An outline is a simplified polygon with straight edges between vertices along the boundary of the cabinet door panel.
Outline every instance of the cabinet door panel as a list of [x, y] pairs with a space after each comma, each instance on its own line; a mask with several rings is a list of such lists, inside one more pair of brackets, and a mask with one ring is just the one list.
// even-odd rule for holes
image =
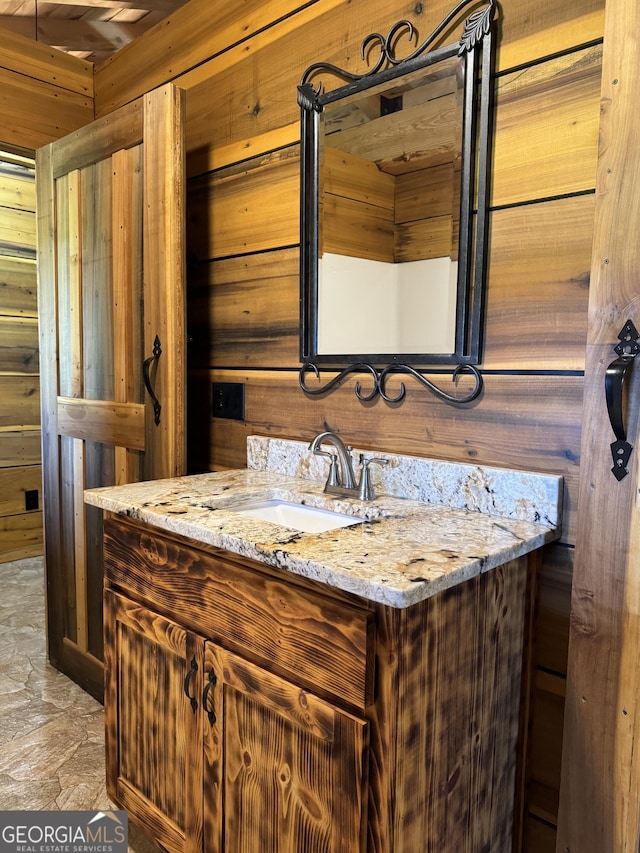
[[107, 590], [105, 596], [105, 626], [107, 634], [105, 648], [105, 712], [108, 792], [115, 802], [127, 809], [151, 836], [170, 851], [200, 851], [202, 842], [202, 763], [201, 714], [203, 639], [168, 620]]
[[209, 643], [205, 653], [205, 682], [213, 671], [215, 682], [207, 697], [204, 719], [205, 745], [205, 849], [211, 853], [345, 853], [359, 853], [365, 849], [368, 724], [282, 679]]

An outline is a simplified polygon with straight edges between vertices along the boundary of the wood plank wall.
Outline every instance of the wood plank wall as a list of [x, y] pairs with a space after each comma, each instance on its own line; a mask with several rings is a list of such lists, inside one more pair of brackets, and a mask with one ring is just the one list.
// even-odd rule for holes
[[[18, 151], [28, 152], [85, 124], [93, 119], [93, 65], [7, 31], [2, 31], [0, 42], [0, 89], [2, 93], [2, 125], [0, 131], [0, 160], [0, 562], [42, 554], [42, 517], [37, 304], [35, 214], [35, 174], [28, 155], [23, 157]], [[37, 501], [37, 509], [25, 510], [28, 492], [30, 501]]]
[[93, 97], [93, 64], [0, 28], [0, 90], [2, 94], [2, 128], [0, 132], [0, 142], [32, 150], [70, 132], [92, 120], [94, 112]]
[[[244, 466], [246, 435], [256, 433], [305, 439], [329, 427], [354, 444], [384, 450], [562, 474], [567, 482], [562, 541], [546, 550], [540, 579], [537, 621], [537, 666], [529, 748], [525, 850], [538, 853], [554, 850], [558, 796], [571, 576], [575, 541], [584, 361], [598, 132], [604, 0], [502, 0], [502, 22], [495, 83], [496, 100], [483, 396], [465, 408], [451, 407], [411, 384], [404, 404], [359, 404], [350, 384], [322, 399], [307, 399], [298, 387], [298, 116], [295, 87], [307, 65], [322, 59], [360, 71], [359, 48], [362, 38], [374, 30], [385, 33], [398, 18], [411, 20], [423, 38], [453, 5], [446, 0], [420, 5], [404, 0], [317, 0], [299, 7], [291, 0], [253, 0], [240, 4], [194, 0], [95, 71], [96, 110], [100, 115], [171, 78], [187, 89], [188, 205], [187, 232], [192, 265], [188, 298], [189, 351], [189, 443], [191, 471]], [[244, 422], [212, 418], [212, 381], [243, 382], [247, 407]]]
[[0, 151], [0, 448], [0, 562], [42, 554], [42, 518], [39, 411], [39, 377], [36, 266], [35, 204], [35, 168], [32, 158]]

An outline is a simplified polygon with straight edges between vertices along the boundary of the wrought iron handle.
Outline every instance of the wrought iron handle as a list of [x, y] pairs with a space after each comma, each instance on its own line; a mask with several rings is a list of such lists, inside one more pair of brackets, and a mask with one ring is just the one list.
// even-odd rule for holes
[[623, 390], [626, 377], [640, 348], [638, 341], [640, 337], [633, 323], [629, 319], [618, 335], [620, 343], [613, 348], [619, 356], [607, 366], [605, 377], [605, 394], [609, 419], [616, 439], [610, 446], [613, 460], [612, 472], [618, 481], [622, 480], [628, 473], [628, 464], [633, 447], [626, 439], [626, 433], [623, 416]]
[[143, 376], [145, 387], [153, 403], [154, 413], [154, 421], [157, 427], [160, 422], [160, 418], [161, 406], [156, 396], [151, 382], [150, 373], [151, 364], [158, 361], [162, 352], [160, 339], [156, 334], [153, 347], [153, 354], [143, 361]]
[[194, 677], [198, 670], [198, 666], [194, 655], [190, 663], [190, 668], [184, 680], [184, 689], [185, 695], [189, 698], [192, 709], [195, 714], [198, 706], [197, 701], [194, 697], [190, 695], [190, 686], [192, 678]]
[[217, 682], [217, 678], [213, 669], [210, 669], [208, 676], [208, 682], [205, 686], [202, 698], [202, 705], [206, 710], [210, 725], [213, 725], [216, 721], [215, 710], [209, 710], [208, 705], [209, 694]]

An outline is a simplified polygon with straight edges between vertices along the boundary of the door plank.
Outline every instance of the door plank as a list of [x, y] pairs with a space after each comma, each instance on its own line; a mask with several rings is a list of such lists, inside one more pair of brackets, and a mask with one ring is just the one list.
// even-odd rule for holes
[[[142, 178], [142, 154], [140, 145], [115, 152], [111, 159], [113, 175], [112, 182], [112, 217], [113, 293], [114, 306], [113, 331], [114, 374], [120, 378], [114, 386], [114, 398], [118, 403], [142, 402], [142, 383], [140, 359], [136, 359], [134, 354], [141, 351], [141, 337], [142, 331], [137, 308], [142, 296], [141, 270], [142, 266], [140, 229], [142, 221], [140, 182]], [[129, 483], [136, 478], [136, 468], [139, 458], [131, 452], [129, 448], [115, 447], [115, 484]]]
[[71, 171], [91, 165], [107, 158], [113, 150], [132, 147], [143, 141], [143, 99], [138, 99], [107, 116], [103, 117], [57, 141], [54, 145], [52, 155], [52, 173], [54, 180]]
[[144, 426], [145, 412], [143, 405], [98, 400], [90, 401], [64, 397], [59, 397], [58, 402], [58, 426], [59, 434], [82, 439], [90, 439], [142, 451], [145, 446]]
[[638, 803], [640, 799], [640, 765], [637, 746], [640, 735], [640, 670], [637, 663], [640, 649], [640, 515], [638, 508], [640, 378], [636, 367], [624, 384], [628, 393], [626, 431], [629, 442], [635, 446], [627, 477], [618, 483], [611, 472], [612, 460], [608, 445], [615, 439], [607, 416], [604, 390], [606, 366], [616, 357], [613, 348], [624, 322], [629, 318], [640, 328], [640, 301], [638, 284], [640, 211], [637, 202], [637, 181], [628, 179], [640, 171], [640, 115], [637, 108], [637, 82], [640, 78], [640, 54], [637, 49], [640, 13], [637, 0], [620, 0], [606, 4], [600, 122], [600, 152], [597, 169], [595, 215], [584, 388], [581, 473], [578, 497], [578, 524], [572, 592], [568, 671], [557, 849], [593, 853], [636, 853], [640, 842]]
[[85, 653], [89, 650], [88, 629], [87, 582], [86, 559], [85, 508], [83, 496], [85, 480], [84, 473], [84, 441], [75, 438], [72, 445], [73, 469], [75, 473], [73, 495], [74, 519], [74, 529], [76, 533], [74, 542], [75, 560], [76, 635], [76, 643], [80, 651]]
[[[183, 347], [167, 345], [169, 341], [184, 341], [186, 308], [183, 283], [185, 264], [185, 211], [184, 144], [178, 129], [184, 126], [185, 95], [174, 87], [163, 87], [155, 97], [145, 95], [144, 128], [144, 173], [145, 179], [143, 237], [145, 280], [145, 313], [144, 346], [145, 358], [152, 355], [156, 334], [164, 344], [154, 379], [156, 395], [160, 401], [164, 412], [159, 425], [155, 424], [152, 410], [147, 406], [145, 472], [145, 479], [180, 475], [186, 468], [185, 410], [186, 388], [186, 361]], [[156, 298], [150, 302], [147, 298], [147, 289], [152, 287]]]

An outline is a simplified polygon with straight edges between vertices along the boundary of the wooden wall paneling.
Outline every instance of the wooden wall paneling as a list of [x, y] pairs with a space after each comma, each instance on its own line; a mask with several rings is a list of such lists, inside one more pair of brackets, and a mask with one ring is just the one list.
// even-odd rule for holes
[[89, 95], [63, 90], [51, 83], [35, 80], [22, 73], [0, 67], [0, 89], [3, 94], [3, 111], [11, 117], [11, 121], [4, 123], [2, 138], [4, 143], [26, 148], [35, 149], [93, 120], [93, 100]]
[[[6, 207], [14, 209], [22, 209], [35, 212], [35, 183], [33, 177], [26, 169], [0, 159], [0, 207]], [[4, 156], [0, 151], [0, 157]]]
[[546, 57], [550, 57], [566, 51], [569, 47], [589, 44], [601, 39], [604, 27], [605, 0], [584, 0], [557, 4], [515, 0], [504, 0], [501, 4], [502, 16], [501, 36], [506, 34], [506, 38], [499, 38], [497, 46], [497, 69], [502, 70], [532, 64]]
[[640, 535], [638, 445], [640, 438], [640, 377], [635, 370], [627, 381], [626, 436], [635, 450], [631, 457], [628, 476], [618, 482], [611, 472], [612, 460], [608, 446], [614, 439], [603, 399], [605, 373], [621, 328], [627, 319], [640, 323], [640, 292], [638, 284], [640, 211], [636, 176], [640, 173], [640, 117], [637, 107], [640, 58], [637, 48], [637, 34], [640, 29], [640, 8], [634, 0], [607, 3], [602, 76], [600, 137], [586, 360], [582, 454], [572, 606], [558, 837], [558, 849], [575, 853], [600, 853], [604, 850], [620, 853], [635, 853], [640, 843], [640, 769], [637, 744], [640, 733], [640, 614]]
[[36, 296], [35, 243], [35, 177], [32, 163], [29, 159], [0, 151], [0, 303], [0, 383], [2, 387], [0, 442], [2, 453], [0, 460], [0, 562], [42, 554], [41, 475], [39, 439], [38, 391], [39, 387], [39, 350]]
[[554, 826], [533, 816], [528, 815], [525, 822], [524, 845], [523, 850], [527, 853], [555, 853], [556, 849], [556, 831]]
[[0, 374], [0, 427], [8, 427], [13, 428], [17, 425], [21, 427], [38, 425], [40, 421], [39, 406], [39, 377], [30, 374], [22, 375], [8, 375]]
[[37, 318], [37, 283], [36, 264], [34, 258], [22, 258], [0, 254], [0, 312], [8, 315]]
[[215, 172], [189, 183], [189, 194], [187, 243], [188, 253], [199, 260], [218, 258], [299, 244], [299, 147], [295, 146], [262, 159], [249, 161], [237, 170]]
[[5, 29], [3, 29], [0, 47], [0, 68], [17, 71], [27, 78], [49, 84], [58, 89], [93, 98], [93, 67], [91, 63]]
[[0, 371], [21, 374], [37, 374], [39, 369], [39, 352], [37, 319], [11, 316], [3, 316], [2, 310], [4, 306], [0, 305]]
[[39, 556], [42, 552], [42, 512], [38, 511], [12, 516], [0, 516], [0, 560], [9, 561], [24, 559], [30, 557]]
[[297, 362], [299, 347], [299, 251], [296, 247], [200, 264], [190, 273], [187, 297], [187, 319], [190, 369], [209, 366], [278, 367], [289, 366]]
[[24, 465], [39, 465], [41, 457], [40, 445], [41, 441], [39, 426], [23, 427], [9, 426], [11, 427], [0, 427], [0, 469], [15, 466], [17, 460]]
[[529, 772], [528, 809], [530, 813], [550, 823], [555, 823], [557, 819], [560, 781], [563, 727], [565, 680], [538, 672], [536, 680], [531, 721]]
[[491, 183], [491, 205], [496, 206], [584, 191], [594, 188], [598, 137], [601, 46], [596, 46], [548, 60], [543, 63], [498, 78], [496, 92], [495, 133]]
[[[302, 42], [296, 30], [254, 53], [243, 62], [228, 64], [226, 68], [211, 69], [214, 75], [192, 87], [188, 77], [180, 83], [188, 89], [187, 110], [187, 143], [189, 150], [197, 150], [202, 157], [202, 149], [207, 147], [218, 148], [238, 139], [251, 140], [278, 127], [285, 127], [298, 120], [299, 112], [295, 98], [295, 88], [305, 68], [314, 61], [326, 60], [351, 70], [363, 70], [358, 47], [363, 36], [374, 28], [384, 32], [395, 19], [388, 8], [377, 3], [368, 3], [366, 18], [369, 28], [364, 27], [361, 20], [353, 21], [354, 4], [334, 10], [316, 21], [315, 26]], [[523, 148], [530, 137], [555, 148], [546, 169], [551, 166], [561, 147], [565, 150], [581, 138], [582, 127], [572, 125], [569, 104], [559, 105], [541, 95], [542, 100], [534, 105], [534, 113], [522, 109], [517, 118], [524, 126], [518, 126], [513, 143]], [[420, 16], [406, 9], [398, 16], [412, 21], [421, 32], [436, 24], [450, 8], [444, 3], [439, 6], [420, 7]], [[227, 122], [216, 122], [216, 116], [223, 112], [230, 99], [238, 99], [245, 106]], [[545, 140], [538, 110], [542, 110], [547, 124], [551, 118], [558, 125], [551, 130], [552, 138]], [[558, 75], [558, 66], [562, 67], [562, 60], [553, 60], [550, 76]], [[570, 40], [563, 48], [567, 50], [583, 42]], [[338, 84], [330, 79], [322, 81], [328, 89]], [[283, 53], [292, 57], [292, 63], [281, 63]], [[550, 103], [556, 111], [546, 115]], [[537, 126], [527, 131], [527, 122]], [[528, 57], [522, 56], [518, 64], [524, 63]], [[204, 65], [198, 71], [202, 76], [206, 69]], [[597, 104], [597, 78], [594, 97]], [[295, 69], [293, 58], [300, 62]], [[509, 158], [509, 145], [504, 155]], [[588, 77], [588, 70], [580, 72]], [[544, 157], [544, 148], [539, 156]], [[579, 161], [574, 168], [579, 169]]]
[[594, 195], [590, 194], [493, 211], [490, 215], [488, 284], [487, 290], [483, 368], [508, 370], [513, 368], [535, 370], [583, 370], [587, 325], [587, 309], [594, 206]]
[[233, 419], [212, 418], [212, 381], [244, 382], [244, 375], [231, 371], [221, 374], [206, 370], [192, 370], [189, 374], [188, 399], [187, 403], [189, 412], [188, 471], [193, 472], [233, 469], [246, 467], [247, 462], [246, 445], [246, 437], [256, 432], [251, 423]]
[[[188, 88], [179, 78], [192, 69], [196, 69], [205, 60], [225, 52], [233, 45], [238, 45], [244, 55], [250, 50], [257, 39], [268, 39], [274, 23], [282, 21], [287, 27], [300, 26], [294, 22], [301, 14], [306, 22], [318, 12], [307, 8], [317, 3], [302, 3], [298, 0], [253, 0], [239, 4], [211, 4], [210, 0], [192, 0], [186, 7], [182, 7], [96, 68], [97, 115], [103, 115], [134, 98], [168, 81], [174, 81], [183, 88]], [[324, 8], [337, 5], [343, 0], [323, 0]]]
[[[239, 139], [248, 141], [279, 127], [286, 127], [299, 121], [299, 109], [296, 99], [296, 87], [305, 69], [316, 61], [328, 61], [351, 71], [366, 71], [368, 66], [360, 60], [360, 46], [363, 38], [373, 30], [386, 33], [398, 18], [408, 19], [424, 34], [431, 31], [451, 8], [447, 0], [440, 0], [428, 6], [398, 3], [396, 15], [384, 0], [370, 0], [365, 4], [340, 4], [335, 7], [332, 2], [314, 4], [304, 14], [277, 23], [268, 31], [252, 40], [252, 51], [247, 55], [240, 45], [183, 77], [179, 82], [188, 90], [187, 109], [187, 146], [190, 151], [198, 151], [202, 158], [202, 148], [219, 148]], [[242, 105], [226, 122], [216, 122], [216, 117], [226, 110], [229, 100]], [[343, 81], [324, 75], [323, 83], [328, 90]], [[289, 61], [282, 63], [282, 56], [290, 57]]]
[[0, 210], [0, 252], [7, 254], [21, 254], [35, 257], [35, 216], [33, 210], [27, 211], [3, 206]]
[[569, 633], [569, 619], [574, 549], [560, 545], [546, 546], [544, 564], [538, 579], [538, 623], [536, 639], [536, 661], [538, 666], [548, 672], [566, 676]]
[[[212, 141], [213, 128], [222, 114], [235, 124], [241, 116], [233, 115], [216, 99], [229, 103], [229, 94], [235, 91], [232, 78], [239, 80], [238, 63], [270, 47], [277, 62], [272, 66], [261, 56], [264, 72], [238, 90], [247, 93], [259, 78], [263, 86], [272, 78], [276, 100], [282, 100], [282, 93], [289, 93], [289, 119], [271, 122], [271, 128], [286, 126], [298, 120], [294, 89], [304, 69], [313, 62], [324, 59], [344, 66], [346, 56], [354, 67], [362, 38], [374, 29], [386, 33], [393, 22], [401, 18], [411, 19], [423, 39], [451, 8], [445, 0], [428, 7], [399, 2], [391, 9], [387, 3], [347, 4], [331, 0], [309, 4], [292, 16], [293, 6], [282, 1], [255, 5], [263, 10], [264, 19], [253, 18], [259, 26], [246, 21], [244, 6], [232, 17], [224, 6], [225, 21], [217, 21], [207, 0], [195, 0], [118, 53], [96, 70], [95, 82], [97, 115], [102, 115], [169, 79], [191, 92], [188, 101], [188, 148], [199, 152], [225, 143]], [[532, 0], [504, 0], [502, 34], [498, 50], [498, 70], [534, 61], [601, 37], [604, 0], [585, 0], [578, 8], [576, 4], [537, 3]], [[262, 89], [260, 97], [249, 103], [243, 98], [245, 112], [253, 114], [253, 127], [235, 132], [235, 138], [248, 141], [264, 131], [256, 120], [260, 112], [274, 118], [271, 100]], [[228, 79], [211, 84], [227, 68]], [[285, 79], [275, 74], [289, 68], [292, 74]], [[188, 32], [182, 40], [176, 36], [181, 26]], [[290, 62], [282, 63], [282, 56], [292, 57]], [[202, 27], [193, 25], [202, 16]]]
[[25, 490], [34, 490], [40, 493], [41, 487], [41, 473], [38, 465], [25, 465], [9, 468], [0, 468], [0, 517], [25, 513]]

